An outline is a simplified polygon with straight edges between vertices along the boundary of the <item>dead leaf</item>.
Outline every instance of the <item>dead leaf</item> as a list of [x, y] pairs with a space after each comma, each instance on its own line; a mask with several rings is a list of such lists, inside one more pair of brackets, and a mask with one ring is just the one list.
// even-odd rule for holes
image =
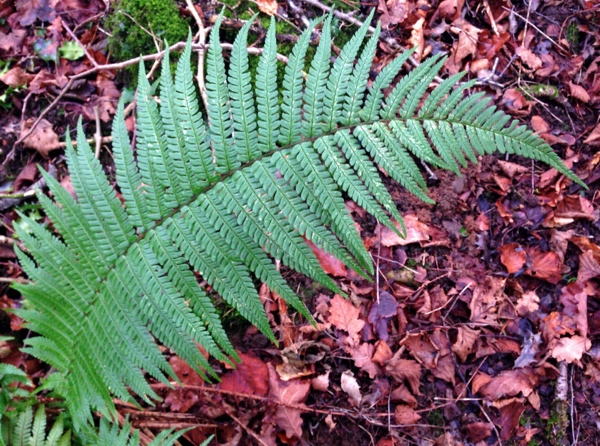
[[497, 324], [497, 312], [499, 304], [503, 302], [505, 298], [504, 290], [505, 280], [498, 277], [486, 276], [482, 283], [477, 284], [473, 292], [469, 307], [471, 314], [470, 318], [471, 322], [490, 324]]
[[507, 370], [500, 372], [497, 376], [492, 377], [480, 371], [472, 380], [472, 389], [474, 393], [478, 393], [487, 399], [494, 401], [507, 397], [514, 397], [520, 394], [526, 397], [531, 394], [536, 386], [538, 381], [537, 377], [530, 368]]
[[570, 230], [564, 231], [552, 230], [550, 241], [550, 245], [552, 248], [558, 255], [561, 261], [564, 262], [564, 257], [566, 253], [568, 246], [568, 241], [572, 238], [574, 234], [574, 230]]
[[585, 144], [589, 144], [596, 145], [600, 143], [600, 124], [598, 124], [592, 131], [584, 141]]
[[567, 84], [569, 86], [570, 94], [573, 97], [577, 99], [582, 102], [587, 103], [590, 101], [590, 96], [588, 92], [582, 87], [569, 81]]
[[312, 387], [316, 390], [323, 391], [321, 392], [325, 392], [328, 390], [329, 386], [329, 380], [330, 370], [327, 370], [327, 372], [312, 379], [311, 382]]
[[536, 356], [539, 352], [539, 348], [542, 342], [541, 337], [541, 333], [534, 334], [530, 331], [528, 335], [524, 340], [524, 344], [520, 356], [516, 359], [514, 364], [514, 368], [521, 368], [528, 367], [537, 363]]
[[361, 404], [362, 399], [362, 395], [357, 381], [352, 372], [347, 370], [342, 373], [341, 378], [341, 387], [343, 391], [347, 393], [350, 397], [350, 401], [353, 405], [357, 406]]
[[527, 106], [527, 101], [523, 94], [518, 90], [514, 88], [508, 88], [504, 93], [502, 99], [502, 104], [510, 111], [514, 113], [518, 112], [522, 109]]
[[579, 266], [577, 278], [577, 282], [584, 282], [596, 277], [600, 276], [600, 265], [594, 254], [593, 250], [588, 250], [579, 256]]
[[477, 444], [481, 444], [484, 440], [492, 435], [493, 427], [492, 423], [476, 422], [474, 423], [468, 424], [465, 428], [467, 436], [472, 443]]
[[[513, 163], [501, 160], [498, 160], [497, 162], [499, 166], [506, 175], [510, 178], [514, 178], [520, 175], [529, 173], [529, 168]], [[533, 125], [533, 119], [535, 116], [532, 119], [532, 127]]]
[[369, 343], [363, 343], [356, 347], [347, 347], [345, 350], [351, 355], [355, 362], [355, 366], [368, 373], [371, 379], [374, 379], [380, 373], [380, 369], [372, 360], [374, 352], [374, 346]]
[[413, 54], [416, 60], [421, 60], [425, 49], [425, 45], [424, 32], [423, 26], [426, 18], [422, 17], [413, 25], [409, 41], [412, 48], [417, 48]]
[[414, 394], [419, 395], [419, 388], [421, 376], [421, 367], [418, 362], [413, 360], [399, 359], [403, 349], [400, 349], [386, 365], [386, 370], [387, 374], [401, 383], [406, 379]]
[[456, 342], [452, 345], [452, 349], [463, 363], [465, 362], [469, 354], [473, 352], [473, 347], [481, 331], [472, 329], [466, 326], [459, 326], [457, 329], [457, 337]]
[[57, 1], [55, 0], [16, 0], [15, 5], [19, 15], [18, 21], [21, 26], [26, 27], [33, 24], [37, 20], [44, 22], [50, 22], [54, 20], [56, 13], [55, 9]]
[[384, 0], [379, 0], [378, 10], [381, 14], [380, 18], [381, 22], [381, 26], [385, 29], [389, 29], [391, 25], [396, 25], [402, 22], [406, 19], [408, 13], [407, 0], [388, 0], [387, 2]]
[[527, 291], [518, 299], [515, 308], [516, 313], [520, 316], [526, 316], [531, 313], [533, 313], [539, 309], [539, 304], [540, 300], [538, 296], [535, 291]]
[[592, 221], [598, 221], [599, 217], [599, 213], [594, 208], [591, 202], [581, 195], [572, 195], [570, 196], [565, 196], [556, 207], [555, 214], [555, 218], [584, 219]]
[[173, 369], [177, 376], [184, 386], [183, 388], [170, 390], [165, 398], [165, 404], [169, 406], [171, 410], [175, 412], [186, 413], [199, 401], [199, 392], [196, 390], [186, 390], [185, 386], [202, 386], [204, 381], [187, 363], [177, 356], [170, 357], [169, 363]]
[[[29, 136], [23, 140], [23, 147], [37, 150], [43, 157], [47, 158], [50, 151], [58, 148], [59, 140], [58, 135], [53, 131], [52, 126], [46, 119], [42, 119]], [[20, 135], [24, 135], [31, 127], [35, 119], [31, 118], [24, 122]]]
[[288, 406], [296, 406], [301, 405], [305, 402], [311, 387], [310, 382], [306, 380], [293, 380], [285, 382], [280, 379], [272, 364], [267, 363], [269, 388], [268, 399], [282, 404], [277, 404], [271, 407], [273, 411], [272, 417], [278, 427], [284, 430], [287, 438], [300, 438], [302, 435], [302, 425], [303, 421], [301, 417], [302, 412], [300, 409]]
[[236, 368], [223, 375], [219, 384], [219, 388], [230, 391], [252, 395], [266, 396], [269, 389], [269, 372], [265, 363], [260, 359], [248, 354], [238, 353], [241, 363], [236, 365]]
[[326, 252], [322, 249], [318, 247], [313, 243], [309, 240], [306, 240], [306, 242], [312, 250], [319, 262], [324, 271], [328, 274], [339, 277], [346, 277], [347, 273], [345, 265], [338, 259], [334, 256]]
[[509, 274], [513, 274], [521, 270], [525, 264], [527, 259], [527, 253], [519, 244], [515, 243], [510, 243], [510, 244], [502, 246], [499, 249], [501, 253], [501, 262], [506, 268]]
[[394, 415], [396, 423], [400, 425], [412, 425], [416, 423], [421, 419], [421, 416], [417, 413], [411, 407], [403, 405], [397, 405], [395, 411]]
[[477, 50], [478, 36], [481, 30], [468, 22], [464, 19], [459, 17], [452, 24], [451, 31], [458, 35], [458, 40], [455, 44], [452, 50], [454, 54], [453, 55], [454, 63], [458, 64], [468, 56], [475, 55]]
[[375, 351], [372, 358], [373, 362], [374, 362], [382, 366], [393, 357], [391, 350], [386, 341], [382, 340], [378, 340], [375, 345]]
[[515, 53], [530, 69], [535, 70], [542, 67], [542, 62], [540, 58], [529, 49], [521, 45], [515, 48]]
[[507, 441], [513, 437], [514, 430], [518, 427], [521, 416], [525, 410], [525, 406], [522, 399], [514, 398], [510, 403], [506, 404], [499, 408], [500, 414], [500, 419], [498, 423], [501, 428], [501, 440]]
[[333, 299], [331, 300], [330, 313], [328, 320], [329, 322], [339, 329], [348, 332], [350, 338], [357, 342], [359, 338], [359, 334], [365, 323], [364, 321], [359, 319], [360, 310], [354, 306], [351, 302], [345, 299], [339, 295], [335, 295]]
[[0, 76], [0, 81], [12, 88], [24, 87], [28, 85], [35, 76], [26, 72], [21, 68], [19, 66], [15, 66]]
[[552, 348], [552, 356], [559, 361], [564, 361], [568, 363], [575, 363], [581, 366], [580, 361], [584, 353], [591, 348], [592, 344], [590, 340], [582, 336], [574, 336], [570, 337], [561, 337]]
[[408, 404], [412, 408], [416, 407], [418, 403], [417, 400], [409, 390], [404, 384], [400, 384], [400, 386], [393, 390], [390, 398], [394, 402], [401, 401]]
[[531, 263], [531, 267], [526, 270], [525, 274], [529, 275], [536, 278], [541, 279], [553, 284], [557, 284], [562, 278], [563, 265], [557, 253], [555, 252], [548, 252], [544, 253], [537, 248], [530, 248], [527, 250]]
[[391, 318], [397, 315], [398, 302], [395, 297], [385, 291], [381, 291], [379, 297], [379, 301], [374, 301], [368, 315], [368, 320], [373, 326], [373, 328], [379, 339], [386, 341], [389, 337], [388, 332], [388, 325]]
[[[413, 214], [409, 214], [403, 217], [406, 230], [406, 237], [402, 238], [390, 229], [382, 225], [378, 224], [375, 230], [375, 236], [372, 243], [376, 244], [381, 238], [381, 245], [386, 247], [397, 246], [405, 246], [410, 244], [429, 240], [429, 227], [425, 224], [419, 221], [417, 216]], [[402, 227], [397, 221], [395, 225], [402, 234]]]
[[531, 123], [530, 123], [532, 128], [537, 134], [541, 134], [546, 133], [550, 131], [550, 127], [548, 123], [540, 116], [538, 115], [534, 115], [531, 119]]
[[34, 183], [39, 172], [37, 163], [27, 163], [14, 181], [13, 186], [13, 191], [17, 192]]
[[256, 3], [260, 11], [270, 16], [276, 15], [278, 8], [278, 4], [276, 0], [256, 0]]

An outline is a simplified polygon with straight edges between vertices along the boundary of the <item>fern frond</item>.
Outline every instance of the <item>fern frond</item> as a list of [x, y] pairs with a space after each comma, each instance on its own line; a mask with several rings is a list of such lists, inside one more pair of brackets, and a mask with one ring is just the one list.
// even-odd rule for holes
[[[431, 203], [417, 160], [455, 171], [480, 155], [496, 152], [521, 155], [544, 162], [583, 185], [543, 140], [492, 106], [478, 93], [469, 96], [472, 81], [454, 87], [463, 74], [451, 77], [429, 92], [429, 85], [443, 65], [445, 59], [433, 56], [393, 85], [412, 51], [405, 52], [389, 63], [367, 88], [380, 28], [363, 44], [369, 25], [363, 26], [331, 63], [331, 14], [324, 22], [316, 54], [305, 74], [306, 54], [317, 20], [303, 33], [291, 54], [281, 87], [277, 85], [275, 27], [272, 20], [253, 83], [246, 43], [251, 21], [247, 22], [235, 40], [227, 70], [218, 38], [221, 16], [214, 25], [206, 58], [207, 125], [201, 115], [191, 68], [191, 36], [172, 80], [166, 54], [161, 76], [158, 102], [140, 65], [135, 152], [131, 146], [120, 102], [113, 126], [113, 147], [120, 200], [87, 143], [80, 124], [77, 130], [78, 150], [67, 141], [67, 159], [77, 199], [64, 190], [54, 178], [43, 172], [53, 198], [40, 194], [39, 201], [60, 237], [24, 215], [14, 229], [27, 248], [27, 253], [16, 250], [22, 267], [34, 283], [14, 285], [29, 302], [19, 313], [39, 336], [26, 339], [26, 351], [50, 364], [62, 373], [69, 412], [78, 431], [91, 424], [93, 410], [114, 417], [113, 397], [132, 401], [132, 393], [149, 402], [158, 397], [146, 381], [146, 373], [164, 383], [177, 377], [157, 346], [158, 341], [186, 360], [203, 378], [216, 378], [209, 357], [229, 364], [239, 359], [224, 330], [212, 299], [216, 293], [272, 340], [276, 341], [257, 291], [255, 279], [263, 282], [312, 322], [310, 314], [279, 272], [276, 260], [316, 280], [334, 292], [342, 293], [334, 280], [325, 274], [306, 239], [366, 277], [373, 274], [373, 264], [344, 201], [348, 196], [383, 224], [400, 234], [393, 219], [402, 222], [401, 214], [384, 186], [378, 168], [423, 201]], [[114, 445], [133, 441], [120, 430], [101, 425], [100, 433]], [[31, 417], [21, 420], [18, 431], [24, 435], [34, 424], [37, 439], [43, 430]]]

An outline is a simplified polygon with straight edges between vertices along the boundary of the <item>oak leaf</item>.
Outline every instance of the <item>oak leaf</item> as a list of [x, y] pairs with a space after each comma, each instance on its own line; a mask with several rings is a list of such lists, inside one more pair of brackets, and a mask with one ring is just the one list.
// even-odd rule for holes
[[364, 321], [359, 319], [360, 310], [354, 306], [351, 302], [345, 299], [339, 295], [335, 295], [333, 299], [331, 300], [330, 313], [328, 320], [329, 322], [339, 329], [348, 332], [350, 338], [358, 343], [359, 334], [365, 323]]

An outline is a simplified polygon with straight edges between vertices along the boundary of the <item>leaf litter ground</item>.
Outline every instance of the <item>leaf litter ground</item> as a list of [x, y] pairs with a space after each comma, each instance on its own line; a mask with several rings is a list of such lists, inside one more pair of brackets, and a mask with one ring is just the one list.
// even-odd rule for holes
[[[547, 141], [591, 188], [587, 192], [547, 169], [515, 157], [503, 160], [484, 156], [479, 165], [464, 169], [461, 177], [425, 169], [434, 206], [421, 203], [382, 175], [406, 221], [408, 236], [402, 240], [351, 202], [347, 203], [380, 274], [371, 284], [314, 247], [324, 269], [337, 280], [350, 299], [333, 296], [294, 272], [285, 276], [307, 303], [318, 323], [315, 328], [288, 311], [283, 301], [263, 286], [260, 294], [280, 343], [277, 348], [231, 313], [224, 313], [243, 361], [235, 370], [218, 363], [223, 379], [218, 385], [205, 383], [180, 359], [165, 352], [185, 388], [173, 390], [158, 384], [153, 385], [165, 400], [143, 411], [126, 404], [119, 405], [120, 413], [151, 434], [162, 427], [194, 427], [182, 441], [199, 445], [208, 434], [216, 432], [219, 445], [254, 444], [360, 445], [559, 444], [596, 444], [600, 423], [595, 407], [600, 406], [600, 295], [599, 291], [600, 263], [598, 197], [600, 125], [597, 120], [600, 97], [598, 5], [593, 2], [550, 2], [381, 0], [376, 7], [384, 29], [373, 71], [378, 72], [394, 55], [398, 46], [417, 47], [415, 64], [430, 53], [447, 52], [446, 76], [466, 69], [501, 108], [528, 124]], [[83, 114], [88, 133], [108, 134], [115, 103], [123, 88], [117, 79], [118, 71], [100, 70], [75, 81], [26, 138], [22, 138], [72, 76], [108, 61], [101, 27], [104, 5], [45, 0], [2, 4], [0, 55], [6, 60], [0, 74], [0, 147], [5, 158], [0, 173], [3, 227], [0, 242], [2, 274], [0, 308], [19, 307], [21, 297], [7, 287], [9, 281], [24, 279], [14, 260], [11, 225], [17, 208], [42, 220], [34, 201], [20, 196], [40, 180], [35, 165], [51, 166], [67, 188], [59, 136]], [[17, 339], [0, 343], [0, 359], [25, 369], [35, 383], [49, 372], [44, 365], [17, 350], [27, 331], [15, 315], [1, 312], [0, 333]], [[279, 3], [269, 0], [256, 2], [263, 14], [275, 14], [302, 28], [304, 19], [323, 14], [323, 4], [316, 1]], [[352, 29], [347, 21], [366, 17], [367, 4], [338, 3], [340, 30]], [[231, 8], [231, 25], [252, 6], [243, 2]], [[195, 8], [208, 25], [214, 10], [203, 4]], [[74, 53], [72, 32], [88, 50], [88, 55]], [[99, 136], [100, 155], [110, 170], [111, 159]]]

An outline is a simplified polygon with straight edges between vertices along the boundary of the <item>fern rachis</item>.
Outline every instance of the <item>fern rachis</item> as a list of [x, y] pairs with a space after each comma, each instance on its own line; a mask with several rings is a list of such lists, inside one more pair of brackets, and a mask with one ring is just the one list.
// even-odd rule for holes
[[130, 391], [149, 401], [157, 396], [145, 381], [145, 371], [163, 383], [176, 376], [160, 352], [154, 339], [169, 347], [202, 374], [216, 375], [197, 347], [198, 343], [213, 357], [226, 362], [238, 359], [206, 290], [199, 286], [195, 273], [268, 337], [275, 341], [252, 279], [258, 278], [309, 319], [310, 315], [280, 274], [272, 259], [277, 259], [339, 293], [339, 288], [322, 270], [305, 238], [366, 276], [374, 272], [371, 262], [344, 202], [343, 192], [394, 231], [392, 219], [402, 220], [375, 167], [379, 166], [414, 195], [429, 202], [424, 181], [412, 157], [453, 171], [484, 154], [498, 151], [539, 159], [580, 183], [547, 144], [515, 121], [506, 128], [509, 118], [483, 101], [480, 95], [464, 96], [470, 81], [452, 90], [461, 77], [454, 76], [427, 93], [428, 84], [443, 66], [444, 59], [433, 57], [404, 77], [384, 100], [383, 92], [396, 76], [410, 53], [404, 53], [382, 70], [369, 90], [366, 86], [380, 28], [363, 44], [367, 29], [364, 25], [330, 64], [331, 18], [325, 20], [320, 44], [304, 80], [305, 55], [314, 23], [302, 34], [288, 61], [281, 92], [277, 89], [275, 27], [272, 22], [253, 82], [250, 77], [246, 41], [249, 25], [244, 26], [234, 42], [228, 71], [218, 41], [220, 18], [214, 25], [206, 61], [207, 124], [203, 120], [192, 80], [189, 42], [171, 79], [167, 54], [160, 84], [160, 105], [153, 96], [141, 65], [137, 101], [137, 135], [135, 156], [131, 149], [120, 103], [113, 127], [113, 148], [117, 183], [123, 199], [122, 204], [78, 127], [78, 151], [67, 142], [67, 159], [77, 197], [75, 201], [52, 177], [44, 175], [55, 200], [40, 194], [40, 201], [62, 238], [23, 216], [32, 233], [15, 226], [29, 253], [18, 252], [22, 266], [34, 283], [16, 286], [31, 304], [21, 314], [38, 336], [28, 340], [26, 351], [50, 363], [66, 377], [66, 398], [76, 426], [90, 422], [93, 409], [109, 415], [114, 411], [111, 398], [131, 399]]

